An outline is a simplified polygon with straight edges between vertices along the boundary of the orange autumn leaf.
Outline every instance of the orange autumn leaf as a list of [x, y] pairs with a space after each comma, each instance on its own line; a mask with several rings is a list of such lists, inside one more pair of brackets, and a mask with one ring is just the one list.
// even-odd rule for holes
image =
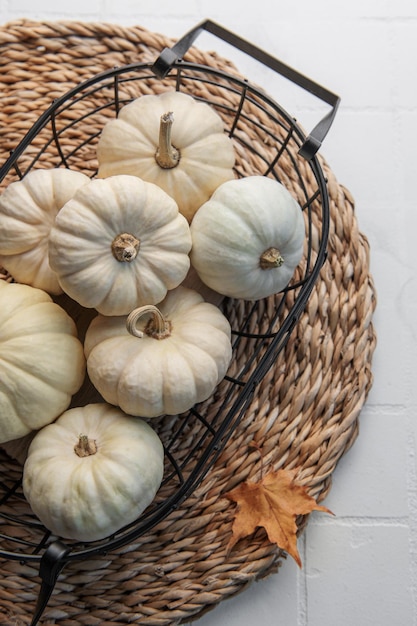
[[228, 545], [229, 550], [241, 539], [250, 535], [259, 527], [264, 528], [271, 543], [276, 543], [278, 547], [285, 551], [294, 558], [297, 563], [301, 568], [301, 561], [297, 547], [297, 531], [296, 516], [305, 515], [315, 510], [333, 514], [330, 510], [323, 506], [318, 505], [315, 499], [308, 495], [306, 487], [296, 483], [297, 470], [289, 470], [283, 469], [269, 472], [257, 482], [245, 481], [236, 488], [225, 494], [226, 498], [238, 504], [232, 527], [232, 536]]

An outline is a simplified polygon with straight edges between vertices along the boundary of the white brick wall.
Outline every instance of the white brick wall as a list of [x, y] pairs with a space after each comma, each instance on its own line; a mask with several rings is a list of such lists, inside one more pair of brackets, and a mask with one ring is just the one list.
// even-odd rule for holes
[[[415, 367], [417, 356], [417, 247], [416, 154], [417, 132], [417, 3], [413, 0], [310, 1], [257, 0], [248, 5], [236, 0], [201, 0], [142, 2], [135, 0], [70, 0], [62, 10], [54, 0], [0, 0], [0, 21], [4, 23], [18, 17], [58, 19], [102, 20], [124, 24], [137, 24], [172, 37], [180, 36], [196, 23], [209, 16], [342, 96], [342, 105], [322, 151], [341, 183], [354, 194], [359, 224], [371, 242], [372, 269], [376, 282], [379, 303], [374, 319], [378, 334], [378, 345], [374, 358], [374, 386], [362, 414], [360, 436], [350, 452], [343, 458], [333, 477], [333, 487], [326, 503], [336, 514], [335, 518], [315, 513], [299, 543], [304, 567], [300, 571], [289, 558], [279, 573], [251, 586], [245, 593], [225, 602], [198, 622], [202, 626], [257, 626], [261, 624], [289, 626], [417, 626], [417, 390]], [[227, 46], [204, 34], [198, 45], [214, 49], [235, 61], [254, 83], [268, 80], [268, 91], [286, 106], [306, 127], [313, 126], [322, 112], [318, 105], [291, 93], [287, 86], [266, 77], [262, 68], [239, 56], [239, 63]]]

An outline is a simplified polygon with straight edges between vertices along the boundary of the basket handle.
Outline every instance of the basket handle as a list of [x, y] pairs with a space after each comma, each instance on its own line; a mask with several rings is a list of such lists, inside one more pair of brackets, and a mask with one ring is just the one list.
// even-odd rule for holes
[[338, 96], [262, 50], [211, 20], [207, 19], [197, 25], [188, 32], [171, 47], [163, 50], [155, 62], [152, 68], [156, 75], [161, 78], [167, 75], [176, 61], [183, 57], [203, 30], [214, 35], [267, 66], [273, 70], [331, 106], [331, 110], [321, 119], [308, 136], [299, 150], [299, 154], [307, 160], [311, 159], [319, 149], [333, 122], [340, 100]]
[[69, 554], [70, 550], [62, 541], [57, 540], [50, 544], [46, 551], [41, 558], [39, 573], [41, 578], [41, 586], [34, 614], [30, 626], [37, 626], [40, 619], [54, 590], [55, 584], [66, 562], [65, 557]]

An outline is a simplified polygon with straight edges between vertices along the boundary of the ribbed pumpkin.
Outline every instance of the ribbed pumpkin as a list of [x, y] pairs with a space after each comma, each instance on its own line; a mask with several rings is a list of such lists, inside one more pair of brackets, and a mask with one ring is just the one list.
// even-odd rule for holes
[[230, 323], [216, 306], [204, 301], [201, 295], [193, 290], [181, 286], [169, 292], [159, 307], [147, 306], [133, 310], [129, 316], [108, 317], [100, 315], [93, 319], [86, 333], [85, 346], [88, 373], [93, 384], [107, 402], [121, 407], [126, 413], [147, 417], [181, 413], [209, 397], [226, 374], [232, 356]]
[[153, 500], [162, 481], [164, 452], [162, 444], [156, 432], [144, 420], [125, 415], [121, 410], [103, 403], [98, 403], [70, 409], [62, 414], [54, 423], [47, 426], [37, 433], [30, 445], [23, 473], [23, 490], [32, 510], [49, 530], [59, 537], [88, 542], [105, 538], [136, 519]]
[[0, 265], [7, 269], [16, 281], [42, 289], [53, 295], [61, 294], [62, 290], [54, 273], [49, 266], [48, 253], [49, 235], [57, 214], [62, 207], [74, 194], [77, 189], [91, 180], [85, 175], [65, 168], [31, 170], [22, 180], [10, 183], [0, 197]]
[[129, 175], [117, 175], [104, 179], [96, 179], [78, 190], [72, 199], [64, 205], [57, 217], [49, 239], [49, 256], [51, 268], [55, 271], [62, 289], [74, 300], [86, 308], [93, 308], [105, 315], [127, 315], [134, 307], [146, 304], [156, 304], [164, 298], [168, 290], [177, 287], [185, 277], [190, 267], [189, 253], [191, 246], [191, 237], [187, 220], [179, 213], [176, 203], [168, 194], [154, 184]]
[[85, 361], [82, 344], [77, 337], [77, 331], [72, 318], [43, 291], [33, 287], [16, 283], [8, 283], [0, 281], [0, 443], [19, 438], [52, 422], [57, 416], [68, 408], [72, 396], [81, 387], [85, 373]]
[[274, 179], [261, 176], [251, 176], [223, 183], [197, 212], [190, 227], [192, 239], [191, 263], [202, 282], [215, 291], [226, 296], [248, 300], [257, 300], [276, 294], [287, 286], [302, 258], [305, 239], [304, 217], [300, 206], [286, 188]]
[[134, 175], [156, 184], [167, 192], [177, 203], [180, 211], [190, 223], [194, 214], [220, 184], [235, 177], [233, 170], [235, 155], [232, 140], [225, 134], [223, 121], [213, 107], [184, 93], [173, 91], [169, 91], [156, 95], [150, 94], [139, 97], [123, 107], [117, 118], [108, 122], [104, 127], [99, 140], [97, 152], [99, 164], [98, 176], [105, 177], [121, 173]]

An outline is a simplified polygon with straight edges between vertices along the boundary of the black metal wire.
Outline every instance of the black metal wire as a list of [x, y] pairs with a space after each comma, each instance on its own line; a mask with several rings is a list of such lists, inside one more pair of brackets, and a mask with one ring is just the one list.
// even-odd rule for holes
[[[82, 558], [119, 547], [144, 533], [180, 504], [202, 480], [224, 446], [266, 372], [272, 365], [285, 344], [304, 307], [324, 260], [328, 231], [328, 202], [325, 180], [316, 157], [310, 160], [309, 165], [317, 182], [317, 188], [311, 197], [298, 167], [296, 151], [303, 143], [305, 137], [292, 118], [263, 92], [243, 80], [209, 67], [178, 61], [171, 79], [175, 81], [175, 88], [185, 90], [184, 84], [199, 82], [208, 85], [215, 85], [237, 95], [239, 99], [236, 110], [223, 106], [223, 112], [233, 115], [228, 135], [266, 163], [264, 174], [280, 178], [279, 164], [283, 154], [289, 157], [305, 197], [304, 210], [310, 213], [313, 205], [319, 206], [322, 213], [321, 247], [315, 262], [311, 268], [311, 246], [308, 246], [306, 272], [304, 278], [296, 284], [290, 285], [287, 289], [298, 291], [293, 308], [277, 328], [277, 321], [285, 305], [286, 289], [282, 294], [274, 316], [265, 332], [250, 331], [251, 322], [259, 307], [255, 302], [240, 327], [233, 329], [235, 351], [243, 339], [252, 338], [256, 343], [238, 377], [226, 377], [223, 391], [224, 397], [215, 416], [209, 420], [194, 407], [187, 418], [182, 417], [171, 441], [165, 442], [167, 468], [165, 481], [173, 481], [173, 491], [170, 497], [150, 508], [140, 519], [107, 540], [86, 545], [75, 543], [65, 558], [70, 559]], [[0, 170], [0, 182], [14, 169], [22, 177], [43, 160], [42, 156], [54, 144], [57, 152], [57, 166], [71, 167], [71, 161], [79, 150], [98, 137], [100, 131], [94, 128], [89, 139], [83, 139], [74, 147], [66, 148], [66, 134], [88, 118], [110, 108], [116, 117], [124, 99], [121, 92], [125, 81], [143, 80], [146, 72], [150, 72], [150, 64], [139, 64], [108, 71], [91, 79], [51, 105], [29, 132]], [[239, 124], [251, 125], [260, 136], [277, 140], [277, 151], [271, 162], [247, 141], [239, 137]], [[199, 421], [202, 432], [194, 446], [181, 461], [176, 459], [174, 445], [190, 423], [190, 419]], [[81, 102], [91, 99], [109, 89], [113, 92], [109, 99], [75, 119], [71, 116], [60, 124], [61, 117]], [[41, 558], [41, 551], [33, 541], [28, 543], [33, 549], [26, 555], [21, 549], [22, 543], [18, 540], [15, 552], [0, 549], [0, 555], [9, 558], [32, 561]], [[283, 138], [274, 136], [273, 132], [257, 119], [253, 119], [244, 109], [248, 102], [274, 124], [286, 130]], [[26, 166], [21, 165], [25, 155], [35, 138], [48, 126], [50, 133]], [[3, 501], [8, 504], [20, 487], [15, 483], [8, 488], [2, 484]], [[38, 545], [47, 545], [44, 528]], [[196, 96], [220, 109], [220, 103]], [[34, 523], [32, 527], [41, 529], [41, 525]], [[10, 543], [16, 540], [8, 536]], [[11, 519], [4, 514], [2, 519]]]
[[[43, 585], [37, 612], [39, 616], [50, 595], [55, 577], [67, 562], [113, 551], [137, 539], [169, 515], [196, 489], [218, 458], [251, 402], [259, 385], [285, 346], [304, 309], [325, 260], [329, 230], [329, 202], [325, 178], [316, 154], [307, 154], [305, 163], [310, 170], [309, 184], [305, 180], [298, 164], [308, 139], [294, 119], [262, 90], [243, 79], [214, 68], [184, 61], [180, 57], [181, 45], [172, 53], [163, 52], [163, 71], [155, 64], [139, 63], [108, 70], [92, 77], [53, 102], [39, 118], [0, 169], [0, 183], [20, 179], [35, 167], [42, 167], [43, 155], [55, 155], [56, 167], [72, 167], [83, 150], [95, 145], [102, 129], [94, 121], [94, 116], [117, 117], [121, 107], [133, 97], [124, 93], [124, 86], [135, 86], [136, 82], [163, 80], [167, 87], [191, 94], [194, 98], [210, 104], [227, 120], [227, 133], [235, 144], [256, 157], [264, 169], [258, 173], [280, 180], [286, 175], [280, 164], [284, 157], [289, 161], [303, 199], [300, 203], [307, 216], [307, 255], [303, 277], [289, 284], [275, 300], [275, 311], [266, 328], [253, 330], [261, 303], [248, 304], [245, 318], [237, 325], [232, 322], [233, 348], [235, 355], [244, 341], [254, 342], [246, 361], [239, 372], [225, 376], [211, 402], [194, 407], [185, 415], [153, 422], [163, 441], [165, 453], [164, 498], [159, 498], [135, 521], [105, 540], [88, 543], [65, 541], [55, 537], [28, 510], [23, 516], [9, 513], [15, 505], [24, 503], [20, 478], [3, 476], [0, 485], [0, 557], [23, 562], [40, 563]], [[241, 131], [250, 126], [260, 138], [260, 142], [269, 141], [276, 146], [274, 156], [269, 160]], [[313, 213], [318, 213], [321, 226], [319, 246], [313, 257], [311, 242]], [[196, 86], [204, 86], [208, 92], [214, 87], [228, 98], [221, 100], [196, 93]], [[181, 440], [193, 433], [191, 446], [186, 452], [181, 449]], [[11, 527], [26, 527], [30, 538], [24, 539], [18, 531], [14, 537]], [[325, 90], [324, 96], [336, 109], [338, 100]], [[205, 22], [202, 28], [220, 34], [211, 22]], [[233, 309], [233, 303], [226, 299], [224, 303], [224, 314]], [[221, 30], [221, 36], [236, 43], [235, 36]], [[284, 317], [290, 292], [294, 303]], [[311, 90], [314, 83], [304, 78], [302, 86]], [[85, 138], [84, 125], [91, 124], [91, 133]], [[261, 60], [271, 65], [271, 58], [261, 55]], [[80, 140], [67, 141], [79, 131]], [[187, 44], [196, 37], [195, 31], [186, 40]], [[328, 118], [320, 132], [327, 132]], [[253, 56], [259, 58], [259, 50], [255, 48]], [[79, 105], [88, 107], [80, 114]], [[236, 168], [237, 177], [245, 173]], [[313, 179], [316, 189], [309, 190]], [[321, 86], [316, 95], [324, 95]], [[171, 62], [166, 71], [167, 56]], [[92, 178], [96, 170], [88, 172]]]

